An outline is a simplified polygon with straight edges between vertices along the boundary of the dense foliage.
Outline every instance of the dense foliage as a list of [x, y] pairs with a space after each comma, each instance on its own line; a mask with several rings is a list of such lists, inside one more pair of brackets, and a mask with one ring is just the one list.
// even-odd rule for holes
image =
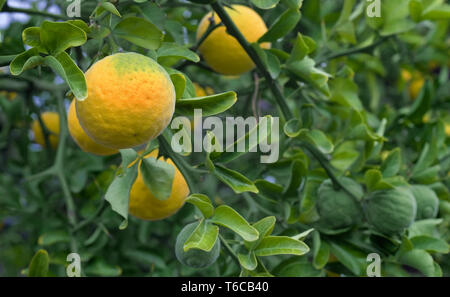
[[[450, 6], [442, 0], [264, 0], [239, 1], [125, 0], [105, 1], [81, 0], [81, 17], [67, 17], [66, 10], [73, 3], [63, 0], [31, 1], [31, 8], [16, 8], [13, 1], [0, 0], [0, 18], [10, 22], [0, 32], [0, 276], [39, 275], [66, 276], [67, 254], [75, 252], [81, 256], [81, 276], [367, 276], [367, 255], [377, 253], [381, 258], [381, 275], [386, 276], [450, 276], [450, 203], [450, 133], [449, 32]], [[119, 154], [102, 157], [83, 152], [70, 137], [65, 119], [70, 101], [88, 97], [84, 72], [97, 61], [116, 52], [136, 52], [152, 58], [166, 69], [175, 87], [177, 98], [175, 116], [193, 117], [193, 108], [201, 108], [204, 116], [236, 117], [265, 116], [270, 121], [279, 116], [279, 159], [274, 163], [260, 163], [261, 153], [247, 152], [210, 152], [176, 153], [170, 145], [172, 135], [177, 132], [168, 127], [161, 136], [136, 150], [150, 151], [157, 146], [163, 156], [171, 158], [185, 178], [191, 192], [186, 204], [174, 215], [160, 221], [146, 221], [128, 215], [128, 195], [139, 166], [131, 166], [137, 155], [134, 149], [122, 149]], [[196, 38], [196, 31], [202, 17], [213, 10], [221, 17], [222, 23], [210, 25], [205, 34], [222, 26], [237, 39], [256, 65], [253, 70], [238, 76], [226, 76], [213, 71], [202, 58], [199, 47], [204, 38]], [[237, 3], [252, 7], [264, 20], [269, 30], [257, 42], [247, 42], [223, 9]], [[42, 113], [56, 110], [60, 119], [58, 146], [49, 145], [54, 132], [44, 129], [45, 142], [37, 145], [31, 126], [35, 119], [42, 125]], [[143, 178], [154, 195], [164, 197], [171, 182], [149, 174]], [[157, 168], [163, 177], [168, 168], [155, 161], [142, 163], [141, 168]], [[18, 11], [31, 17], [22, 23], [9, 18]], [[195, 96], [198, 85], [214, 91]], [[371, 14], [379, 3], [381, 17]], [[203, 130], [206, 140], [215, 136]], [[238, 141], [247, 140], [252, 131]]]

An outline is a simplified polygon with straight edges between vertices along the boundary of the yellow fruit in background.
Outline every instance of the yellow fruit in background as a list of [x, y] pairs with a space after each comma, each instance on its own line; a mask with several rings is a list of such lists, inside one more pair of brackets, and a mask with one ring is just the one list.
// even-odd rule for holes
[[[43, 122], [49, 132], [49, 142], [52, 148], [56, 149], [58, 142], [60, 129], [59, 122], [59, 117], [58, 113], [54, 112], [45, 112], [41, 114], [41, 116]], [[43, 132], [40, 124], [37, 119], [32, 122], [32, 130], [34, 134], [34, 138], [37, 143], [44, 147], [45, 147], [45, 140]]]
[[85, 74], [88, 88], [88, 97], [83, 101], [76, 101], [76, 112], [81, 125], [86, 133], [96, 142], [110, 148], [121, 149], [133, 147], [144, 144], [157, 137], [169, 124], [173, 115], [175, 106], [175, 89], [167, 72], [156, 62], [150, 58], [136, 53], [119, 53], [104, 58], [93, 65]]
[[[160, 200], [154, 197], [154, 196], [146, 185], [139, 169], [137, 178], [132, 187], [130, 192], [129, 203], [129, 213], [138, 218], [145, 220], [158, 220], [166, 218], [176, 213], [184, 204], [186, 199], [189, 194], [189, 188], [182, 174], [174, 164], [171, 159], [164, 160], [165, 161], [175, 167], [175, 173], [172, 184], [172, 190], [170, 196], [167, 200]], [[156, 158], [158, 154], [158, 150], [153, 151], [145, 157], [152, 157]], [[163, 160], [163, 158], [158, 159]]]
[[410, 97], [412, 100], [416, 98], [417, 97], [425, 82], [425, 80], [421, 77], [420, 77], [412, 80], [409, 87], [409, 91]]
[[214, 90], [210, 87], [207, 86], [205, 87], [200, 86], [198, 83], [193, 83], [194, 89], [195, 89], [195, 93], [196, 97], [201, 97], [210, 95], [214, 94]]
[[446, 123], [445, 126], [445, 133], [449, 138], [450, 136], [450, 124], [448, 123]]
[[402, 69], [401, 72], [401, 76], [403, 80], [403, 81], [407, 82], [411, 80], [412, 76], [411, 72], [405, 69]]
[[13, 100], [17, 97], [17, 92], [12, 92], [2, 91], [1, 90], [0, 95], [6, 96], [5, 97], [8, 99], [12, 101]]
[[69, 132], [73, 139], [77, 144], [83, 151], [98, 155], [104, 156], [113, 154], [118, 153], [118, 150], [106, 147], [95, 142], [87, 135], [81, 126], [76, 115], [75, 102], [75, 98], [71, 103], [69, 108], [68, 117], [68, 128]]
[[[213, 31], [200, 45], [199, 50], [207, 64], [214, 70], [219, 73], [227, 75], [239, 75], [248, 71], [255, 67], [254, 63], [236, 39], [227, 33], [225, 26], [220, 26]], [[232, 20], [248, 42], [252, 43], [257, 41], [267, 30], [264, 20], [251, 8], [241, 5], [232, 5], [232, 8], [224, 8]], [[196, 38], [200, 39], [206, 31], [209, 26], [212, 14], [209, 13], [203, 17], [198, 27]], [[221, 22], [217, 14], [214, 13], [214, 21], [216, 25]], [[262, 43], [261, 48], [270, 48], [270, 43]]]

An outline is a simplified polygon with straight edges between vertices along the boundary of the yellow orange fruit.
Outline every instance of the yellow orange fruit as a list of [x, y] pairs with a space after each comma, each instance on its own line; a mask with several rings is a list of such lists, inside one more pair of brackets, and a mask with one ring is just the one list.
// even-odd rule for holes
[[450, 123], [446, 123], [445, 126], [445, 133], [449, 138], [450, 136]]
[[410, 84], [409, 89], [410, 98], [413, 99], [414, 99], [417, 97], [425, 82], [425, 81], [422, 77], [418, 77], [418, 78], [413, 79]]
[[67, 122], [68, 120], [68, 129], [70, 134], [75, 142], [83, 151], [97, 155], [105, 156], [114, 154], [119, 152], [118, 150], [107, 147], [97, 143], [90, 138], [85, 132], [81, 126], [76, 115], [75, 102], [75, 98], [71, 103], [69, 108], [68, 117]]
[[[183, 176], [171, 159], [165, 159], [161, 158], [158, 160], [162, 160], [175, 167], [175, 174], [173, 180], [171, 193], [168, 199], [162, 200], [157, 199], [146, 185], [139, 169], [137, 178], [132, 187], [130, 192], [129, 203], [129, 213], [138, 218], [145, 220], [158, 220], [166, 218], [176, 213], [184, 204], [186, 199], [189, 194], [189, 188]], [[158, 154], [158, 150], [153, 151], [145, 157], [152, 157], [156, 158]]]
[[[59, 117], [58, 113], [54, 112], [45, 112], [41, 114], [42, 120], [49, 133], [48, 139], [51, 147], [55, 150], [58, 144], [60, 128], [59, 123]], [[37, 119], [32, 122], [32, 130], [34, 134], [34, 138], [37, 143], [44, 147], [46, 146], [45, 141], [44, 134], [42, 130], [41, 125]]]
[[175, 90], [167, 71], [156, 62], [150, 58], [140, 54], [131, 53], [119, 53], [104, 58], [93, 65], [85, 74], [88, 90], [88, 97], [83, 101], [76, 101], [76, 112], [81, 125], [88, 136], [98, 143], [111, 148], [121, 149], [139, 146], [157, 137], [168, 125], [173, 115], [175, 106]]
[[[219, 73], [227, 75], [239, 75], [248, 71], [255, 67], [254, 63], [236, 39], [227, 33], [225, 26], [220, 26], [210, 33], [200, 46], [199, 50], [207, 64], [214, 70]], [[234, 23], [249, 43], [256, 42], [267, 30], [264, 20], [251, 8], [241, 5], [232, 5], [232, 9], [227, 7], [225, 9]], [[197, 31], [197, 40], [200, 39], [209, 27], [212, 14], [209, 13], [204, 16], [199, 25]], [[214, 13], [214, 21], [216, 25], [221, 21], [218, 15]], [[270, 43], [262, 43], [261, 48], [270, 48]]]

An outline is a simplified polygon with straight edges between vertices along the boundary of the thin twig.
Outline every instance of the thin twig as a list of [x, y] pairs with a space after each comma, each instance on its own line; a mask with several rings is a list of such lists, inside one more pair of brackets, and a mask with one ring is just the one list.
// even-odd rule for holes
[[255, 64], [258, 71], [266, 80], [270, 89], [271, 90], [286, 121], [292, 118], [293, 116], [285, 100], [282, 92], [279, 86], [276, 81], [272, 78], [270, 74], [266, 68], [263, 62], [253, 47], [249, 43], [242, 34], [223, 7], [219, 2], [213, 2], [211, 5], [213, 9], [218, 15], [223, 23], [226, 27], [228, 33], [237, 39], [237, 40]]

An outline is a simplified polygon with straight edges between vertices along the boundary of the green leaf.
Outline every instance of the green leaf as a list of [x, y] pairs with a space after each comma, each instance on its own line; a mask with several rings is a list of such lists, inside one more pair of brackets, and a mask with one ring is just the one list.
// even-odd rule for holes
[[146, 185], [156, 199], [162, 200], [166, 200], [169, 198], [172, 191], [172, 187], [173, 179], [175, 174], [175, 170], [174, 166], [162, 160], [159, 160], [153, 157], [148, 157], [143, 159], [140, 168], [141, 173], [144, 181]]
[[423, 12], [422, 19], [429, 20], [446, 20], [450, 19], [450, 5], [445, 3], [438, 6], [432, 5], [431, 5], [426, 9]]
[[137, 250], [132, 250], [126, 249], [122, 252], [125, 257], [130, 259], [136, 263], [141, 263], [147, 265], [148, 267], [152, 267], [153, 265], [158, 268], [163, 269], [167, 269], [167, 266], [165, 260], [160, 257], [160, 255], [152, 253], [146, 250], [145, 251]]
[[304, 59], [308, 54], [312, 52], [309, 47], [305, 40], [303, 38], [301, 33], [298, 33], [297, 36], [296, 40], [294, 44], [288, 60], [287, 63], [290, 63], [294, 61], [300, 61]]
[[162, 57], [176, 57], [185, 59], [194, 62], [199, 62], [200, 60], [199, 56], [197, 54], [190, 50], [185, 46], [180, 45], [176, 43], [172, 43], [164, 42], [161, 47], [157, 50], [158, 61], [160, 61], [161, 56]]
[[71, 47], [75, 47], [83, 45], [87, 40], [86, 32], [78, 27], [67, 22], [55, 22], [45, 21], [41, 24], [40, 35], [40, 40], [43, 47], [52, 55], [56, 55], [62, 52]]
[[300, 9], [302, 7], [303, 1], [304, 0], [282, 0], [283, 4], [287, 5], [289, 8], [294, 9]]
[[258, 231], [259, 235], [259, 236], [258, 240], [250, 242], [249, 241], [245, 241], [244, 243], [247, 249], [252, 250], [260, 243], [262, 239], [271, 234], [274, 228], [276, 222], [276, 218], [273, 216], [269, 216], [264, 218], [253, 224], [251, 225]]
[[304, 181], [306, 179], [308, 168], [307, 170], [307, 166], [303, 161], [299, 160], [294, 160], [291, 165], [289, 179], [284, 189], [283, 194], [287, 196], [297, 196], [297, 191], [300, 186]]
[[92, 31], [90, 27], [83, 21], [78, 19], [74, 19], [76, 20], [68, 20], [67, 22], [81, 29], [87, 33], [90, 33]]
[[39, 52], [37, 48], [32, 48], [16, 56], [12, 61], [10, 65], [10, 70], [11, 74], [15, 75], [19, 75], [24, 71], [28, 69], [30, 69], [38, 65], [42, 64], [43, 60], [43, 58], [39, 56], [36, 56], [40, 53]]
[[154, 50], [158, 49], [161, 45], [163, 38], [163, 33], [154, 25], [150, 22], [145, 19], [137, 17], [127, 17], [117, 24], [113, 31], [115, 35], [143, 48]]
[[306, 238], [310, 233], [314, 231], [314, 228], [311, 228], [307, 230], [296, 235], [292, 236], [289, 236], [292, 238], [298, 240], [302, 240]]
[[421, 123], [424, 115], [430, 110], [433, 99], [433, 91], [432, 82], [429, 80], [427, 80], [421, 90], [418, 96], [411, 107], [407, 109], [406, 113], [409, 119], [410, 119], [415, 123]]
[[41, 45], [40, 36], [40, 27], [27, 27], [22, 33], [22, 39], [24, 43], [24, 44], [28, 45], [32, 47], [38, 47]]
[[317, 269], [321, 269], [328, 263], [330, 252], [330, 247], [328, 243], [320, 239], [320, 233], [318, 232], [314, 232], [313, 235], [313, 266]]
[[214, 223], [218, 225], [223, 226], [230, 229], [236, 233], [240, 236], [245, 240], [250, 242], [254, 241], [258, 239], [259, 235], [258, 231], [253, 227], [239, 214], [235, 210], [230, 207], [225, 205], [220, 205], [222, 206], [217, 207], [215, 211], [214, 216], [210, 218], [210, 222]]
[[382, 179], [382, 175], [380, 171], [375, 169], [371, 169], [365, 172], [364, 181], [368, 190], [369, 191], [373, 191], [375, 190], [377, 185]]
[[180, 99], [183, 95], [185, 90], [186, 85], [186, 81], [185, 76], [180, 73], [173, 73], [175, 74], [170, 74], [170, 77], [173, 84], [175, 88], [176, 95], [176, 99]]
[[414, 268], [418, 270], [426, 276], [430, 277], [434, 275], [435, 269], [433, 258], [432, 259], [431, 255], [424, 250], [420, 249], [413, 249], [401, 255], [399, 258], [400, 263]]
[[[252, 4], [261, 9], [271, 9], [275, 7], [279, 2], [281, 0], [251, 0]], [[251, 268], [250, 270], [252, 270]]]
[[303, 132], [305, 132], [308, 130], [303, 128], [301, 119], [294, 118], [292, 119], [291, 119], [287, 122], [286, 123], [283, 128], [284, 132], [288, 137], [293, 138], [297, 137], [299, 135]]
[[259, 38], [258, 43], [267, 42], [274, 42], [278, 39], [288, 34], [292, 30], [293, 30], [296, 25], [301, 17], [299, 10], [295, 9], [287, 9], [275, 22], [265, 34]]
[[350, 107], [358, 111], [362, 111], [363, 107], [361, 102], [358, 96], [358, 88], [356, 84], [348, 78], [338, 77], [330, 82], [331, 94], [332, 92], [331, 100], [337, 102], [342, 105]]
[[388, 156], [381, 166], [381, 170], [384, 178], [395, 176], [399, 171], [401, 167], [402, 163], [401, 149], [400, 148], [396, 148], [390, 152]]
[[102, 259], [98, 259], [93, 262], [93, 263], [88, 265], [85, 270], [86, 275], [89, 276], [113, 277], [116, 277], [121, 275], [122, 273], [122, 269], [118, 266], [112, 265], [107, 263]]
[[419, 158], [415, 164], [412, 171], [412, 177], [414, 177], [423, 173], [428, 167], [429, 170], [430, 165], [435, 161], [437, 154], [437, 147], [433, 144], [425, 143], [422, 150], [420, 155]]
[[441, 239], [433, 237], [427, 236], [417, 236], [410, 239], [415, 249], [422, 249], [431, 252], [435, 252], [445, 254], [449, 253], [449, 244], [445, 241]]
[[346, 244], [331, 242], [331, 241], [327, 243], [329, 243], [331, 252], [335, 255], [339, 262], [347, 268], [356, 276], [360, 276], [365, 273], [365, 269], [367, 265], [366, 260], [366, 255], [362, 252]]
[[241, 266], [246, 269], [251, 271], [256, 269], [257, 265], [257, 260], [254, 252], [252, 251], [251, 251], [247, 254], [243, 254], [239, 253], [238, 255], [238, 259]]
[[421, 18], [423, 7], [422, 2], [419, 0], [411, 0], [409, 3], [409, 10], [411, 18], [416, 22], [418, 22], [422, 19]]
[[[109, 2], [103, 2], [100, 4], [100, 8], [101, 7], [107, 11], [117, 16], [121, 17], [121, 15], [120, 13], [114, 5], [115, 4], [113, 4]], [[99, 13], [98, 10], [97, 12]]]
[[135, 151], [131, 149], [125, 149], [120, 151], [122, 157], [121, 172], [120, 174], [116, 176], [110, 186], [109, 186], [105, 195], [105, 200], [109, 202], [113, 210], [120, 215], [126, 220], [128, 219], [129, 200], [129, 196], [131, 188], [137, 176], [139, 162], [137, 162], [129, 168], [130, 163], [136, 159], [137, 155]]
[[64, 79], [69, 86], [75, 97], [79, 100], [83, 100], [87, 98], [88, 94], [87, 85], [84, 74], [78, 67], [69, 55], [65, 52], [62, 52], [54, 57], [50, 56], [45, 57], [44, 60], [45, 64], [50, 67], [60, 76]]
[[234, 105], [237, 100], [236, 92], [231, 91], [229, 92], [221, 93], [208, 96], [183, 99], [178, 99], [176, 103], [176, 109], [177, 113], [188, 116], [194, 116], [194, 109], [202, 109], [202, 116], [210, 116], [218, 114], [223, 112], [227, 110]]
[[298, 255], [302, 255], [306, 254], [309, 250], [309, 248], [304, 242], [296, 240], [286, 236], [267, 236], [261, 240], [260, 244], [255, 248], [255, 256], [268, 256], [284, 254]]
[[330, 139], [320, 130], [312, 130], [310, 131], [306, 131], [302, 133], [301, 133], [299, 137], [303, 140], [307, 141], [316, 146], [322, 153], [327, 154], [331, 153], [334, 150], [334, 146]]
[[6, 2], [6, 0], [0, 0], [0, 10], [1, 12], [4, 5]]
[[42, 249], [38, 251], [37, 251], [35, 255], [33, 257], [30, 263], [28, 271], [28, 276], [31, 277], [46, 277], [48, 273], [49, 261], [48, 251]]
[[254, 183], [258, 189], [260, 194], [266, 197], [267, 198], [273, 198], [277, 197], [283, 193], [283, 186], [261, 179], [259, 179], [254, 181]]
[[240, 173], [227, 168], [219, 164], [215, 164], [213, 169], [211, 170], [214, 175], [220, 180], [226, 184], [233, 189], [233, 191], [237, 194], [244, 192], [249, 192], [258, 193], [257, 187], [250, 180]]
[[62, 242], [69, 242], [70, 240], [70, 236], [66, 231], [60, 230], [56, 230], [54, 231], [49, 231], [39, 236], [38, 240], [38, 244], [42, 246], [47, 246]]
[[219, 227], [212, 224], [208, 223], [203, 219], [200, 223], [188, 238], [184, 244], [183, 248], [185, 252], [191, 249], [199, 249], [208, 252], [212, 249], [215, 243], [218, 238], [219, 231]]
[[293, 61], [285, 66], [286, 68], [297, 76], [304, 81], [311, 84], [313, 86], [326, 96], [330, 96], [330, 91], [328, 85], [328, 80], [331, 75], [327, 73], [322, 70], [315, 67], [315, 61], [307, 56], [305, 58], [299, 61]]
[[65, 52], [62, 52], [55, 57], [59, 64], [53, 63], [53, 59], [50, 57], [45, 57], [46, 64], [52, 68], [59, 75], [66, 81], [75, 97], [79, 100], [84, 100], [88, 95], [87, 85], [86, 80], [84, 74], [81, 70], [75, 63], [69, 55]]
[[201, 194], [193, 194], [186, 198], [186, 202], [192, 204], [198, 208], [202, 213], [205, 219], [209, 218], [210, 217], [214, 214], [214, 208], [208, 196]]

